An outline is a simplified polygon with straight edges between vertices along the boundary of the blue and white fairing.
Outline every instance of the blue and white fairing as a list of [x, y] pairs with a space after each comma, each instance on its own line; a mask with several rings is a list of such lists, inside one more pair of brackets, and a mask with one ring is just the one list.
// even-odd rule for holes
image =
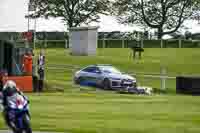
[[17, 93], [13, 95], [8, 97], [7, 100], [9, 110], [22, 111], [27, 111], [29, 109], [28, 104], [28, 99], [24, 96]]

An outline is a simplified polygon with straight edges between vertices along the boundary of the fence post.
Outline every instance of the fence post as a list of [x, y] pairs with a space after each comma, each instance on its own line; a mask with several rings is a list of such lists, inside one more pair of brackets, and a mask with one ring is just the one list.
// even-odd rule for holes
[[167, 79], [166, 74], [167, 76], [166, 68], [162, 66], [161, 69], [161, 90], [165, 90], [166, 88], [166, 77]]
[[179, 39], [179, 48], [182, 48], [182, 41], [183, 40]]
[[141, 43], [141, 47], [144, 48], [144, 41], [142, 37]]
[[[29, 48], [29, 43], [27, 39], [25, 41], [25, 48]], [[35, 49], [35, 44], [34, 46], [34, 51]]]
[[47, 48], [47, 41], [45, 37], [45, 42], [44, 46], [45, 44], [45, 48]]
[[103, 37], [103, 48], [106, 48], [105, 43], [105, 39]]
[[69, 51], [72, 52], [72, 32], [70, 30], [68, 33], [68, 43]]
[[163, 40], [161, 38], [160, 42], [161, 40], [161, 48], [163, 48]]
[[124, 38], [123, 40], [122, 38], [122, 48], [125, 48]]
[[65, 49], [69, 48], [68, 47], [68, 41], [69, 40], [65, 39]]

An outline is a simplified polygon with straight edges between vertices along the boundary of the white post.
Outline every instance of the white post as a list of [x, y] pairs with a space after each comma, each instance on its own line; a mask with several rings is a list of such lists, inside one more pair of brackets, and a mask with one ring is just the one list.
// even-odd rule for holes
[[144, 41], [142, 37], [141, 44], [142, 49], [144, 46]]
[[143, 33], [142, 31], [141, 45], [141, 48], [145, 47], [144, 46], [144, 36], [145, 28]]
[[37, 23], [37, 19], [35, 17], [34, 28], [34, 43], [33, 41], [34, 45], [34, 51], [36, 47], [35, 44], [36, 46], [36, 41], [37, 37], [36, 39], [36, 33]]
[[167, 73], [165, 67], [162, 66], [161, 69], [161, 90], [165, 90], [166, 88], [166, 80], [167, 76], [166, 78]]
[[140, 39], [140, 35], [138, 31], [137, 33], [137, 40], [139, 43]]
[[182, 41], [183, 40], [179, 39], [179, 48], [183, 47], [182, 46]]
[[25, 48], [28, 49], [29, 47], [29, 43], [27, 39], [25, 41]]
[[72, 42], [71, 37], [72, 39], [72, 34], [70, 30], [68, 33], [68, 42], [69, 40], [68, 44], [70, 45], [68, 45], [70, 53], [72, 52]]
[[28, 27], [26, 28], [28, 28], [27, 32], [29, 32], [30, 28], [30, 16], [29, 18], [30, 12], [29, 13], [30, 9], [29, 11], [30, 2], [29, 0], [28, 7]]
[[13, 42], [14, 42], [14, 39], [12, 35], [11, 36], [10, 41]]
[[103, 37], [103, 48], [107, 47], [105, 45], [105, 39]]
[[125, 48], [125, 43], [123, 38], [122, 41], [122, 48]]
[[161, 40], [161, 48], [163, 48], [163, 40], [161, 38], [160, 42]]
[[47, 40], [45, 38], [45, 48], [47, 48]]
[[47, 36], [45, 31], [45, 38], [44, 47], [47, 48]]

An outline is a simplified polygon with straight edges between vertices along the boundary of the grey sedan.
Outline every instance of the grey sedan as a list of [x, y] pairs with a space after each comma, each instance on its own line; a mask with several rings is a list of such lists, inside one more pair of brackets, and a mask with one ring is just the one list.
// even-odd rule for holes
[[124, 74], [117, 69], [111, 65], [91, 65], [76, 72], [74, 76], [74, 81], [76, 84], [85, 85], [94, 85], [100, 87], [104, 89], [114, 89], [124, 87], [135, 87], [136, 85], [136, 79], [133, 77], [127, 74]]

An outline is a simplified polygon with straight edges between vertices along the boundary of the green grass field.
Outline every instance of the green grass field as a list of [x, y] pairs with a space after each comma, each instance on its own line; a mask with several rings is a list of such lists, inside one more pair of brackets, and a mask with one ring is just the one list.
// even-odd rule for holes
[[[62, 94], [57, 93], [55, 94], [29, 95], [31, 102], [32, 125], [34, 129], [38, 130], [53, 131], [63, 131], [67, 133], [137, 133], [198, 133], [200, 132], [200, 128], [199, 125], [200, 121], [199, 117], [200, 113], [200, 106], [199, 108], [200, 101], [198, 97], [182, 96], [166, 96], [162, 95], [148, 96], [137, 96], [129, 95], [107, 94], [103, 92], [89, 93], [82, 93], [78, 92], [76, 93], [68, 93]], [[2, 121], [0, 121], [0, 127], [4, 127]]]
[[[170, 93], [150, 96], [121, 95], [114, 92], [96, 90], [93, 88], [84, 88], [80, 91], [79, 87], [72, 84], [72, 70], [56, 70], [48, 69], [46, 73], [46, 77], [49, 84], [59, 86], [64, 88], [64, 93], [27, 94], [31, 101], [31, 105], [32, 123], [33, 129], [39, 130], [58, 131], [62, 131], [72, 133], [170, 133], [200, 133], [200, 105], [199, 97], [175, 95], [175, 87], [175, 80], [167, 81], [167, 86]], [[128, 58], [130, 53], [129, 49], [98, 49], [98, 56], [90, 57], [71, 56], [63, 49], [48, 49], [46, 52], [47, 62], [47, 66], [50, 66], [50, 64], [86, 66], [90, 64], [112, 64], [119, 68], [125, 72], [134, 72], [159, 73], [161, 64], [166, 67], [169, 75], [174, 76], [182, 74], [193, 75], [198, 75], [200, 72], [200, 64], [198, 60], [200, 56], [199, 49], [145, 49], [145, 51], [143, 59], [139, 61], [134, 61]], [[137, 78], [141, 85], [147, 85], [159, 88], [161, 82], [157, 79], [151, 79]], [[2, 118], [0, 121], [0, 128], [5, 128]]]
[[[124, 72], [138, 73], [142, 72], [148, 74], [160, 73], [160, 67], [163, 66], [165, 67], [169, 76], [188, 75], [200, 75], [200, 62], [198, 61], [200, 58], [200, 54], [199, 49], [174, 49], [166, 48], [164, 49], [145, 49], [145, 51], [142, 60], [134, 60], [130, 58], [131, 51], [128, 49], [98, 49], [98, 56], [91, 57], [83, 56], [84, 57], [76, 56], [70, 56], [68, 51], [66, 51], [63, 49], [48, 49], [46, 53], [47, 57], [47, 64], [70, 65], [74, 65], [82, 67], [92, 64], [111, 64], [115, 66]], [[48, 81], [59, 84], [67, 86], [71, 86], [72, 76], [72, 71], [68, 69], [61, 69], [63, 70], [57, 69], [59, 70], [47, 70], [47, 77]], [[144, 78], [137, 76], [138, 83], [143, 86], [150, 86], [154, 88], [160, 88], [160, 79], [150, 78]], [[167, 87], [167, 92], [175, 92], [175, 79], [166, 81]]]

